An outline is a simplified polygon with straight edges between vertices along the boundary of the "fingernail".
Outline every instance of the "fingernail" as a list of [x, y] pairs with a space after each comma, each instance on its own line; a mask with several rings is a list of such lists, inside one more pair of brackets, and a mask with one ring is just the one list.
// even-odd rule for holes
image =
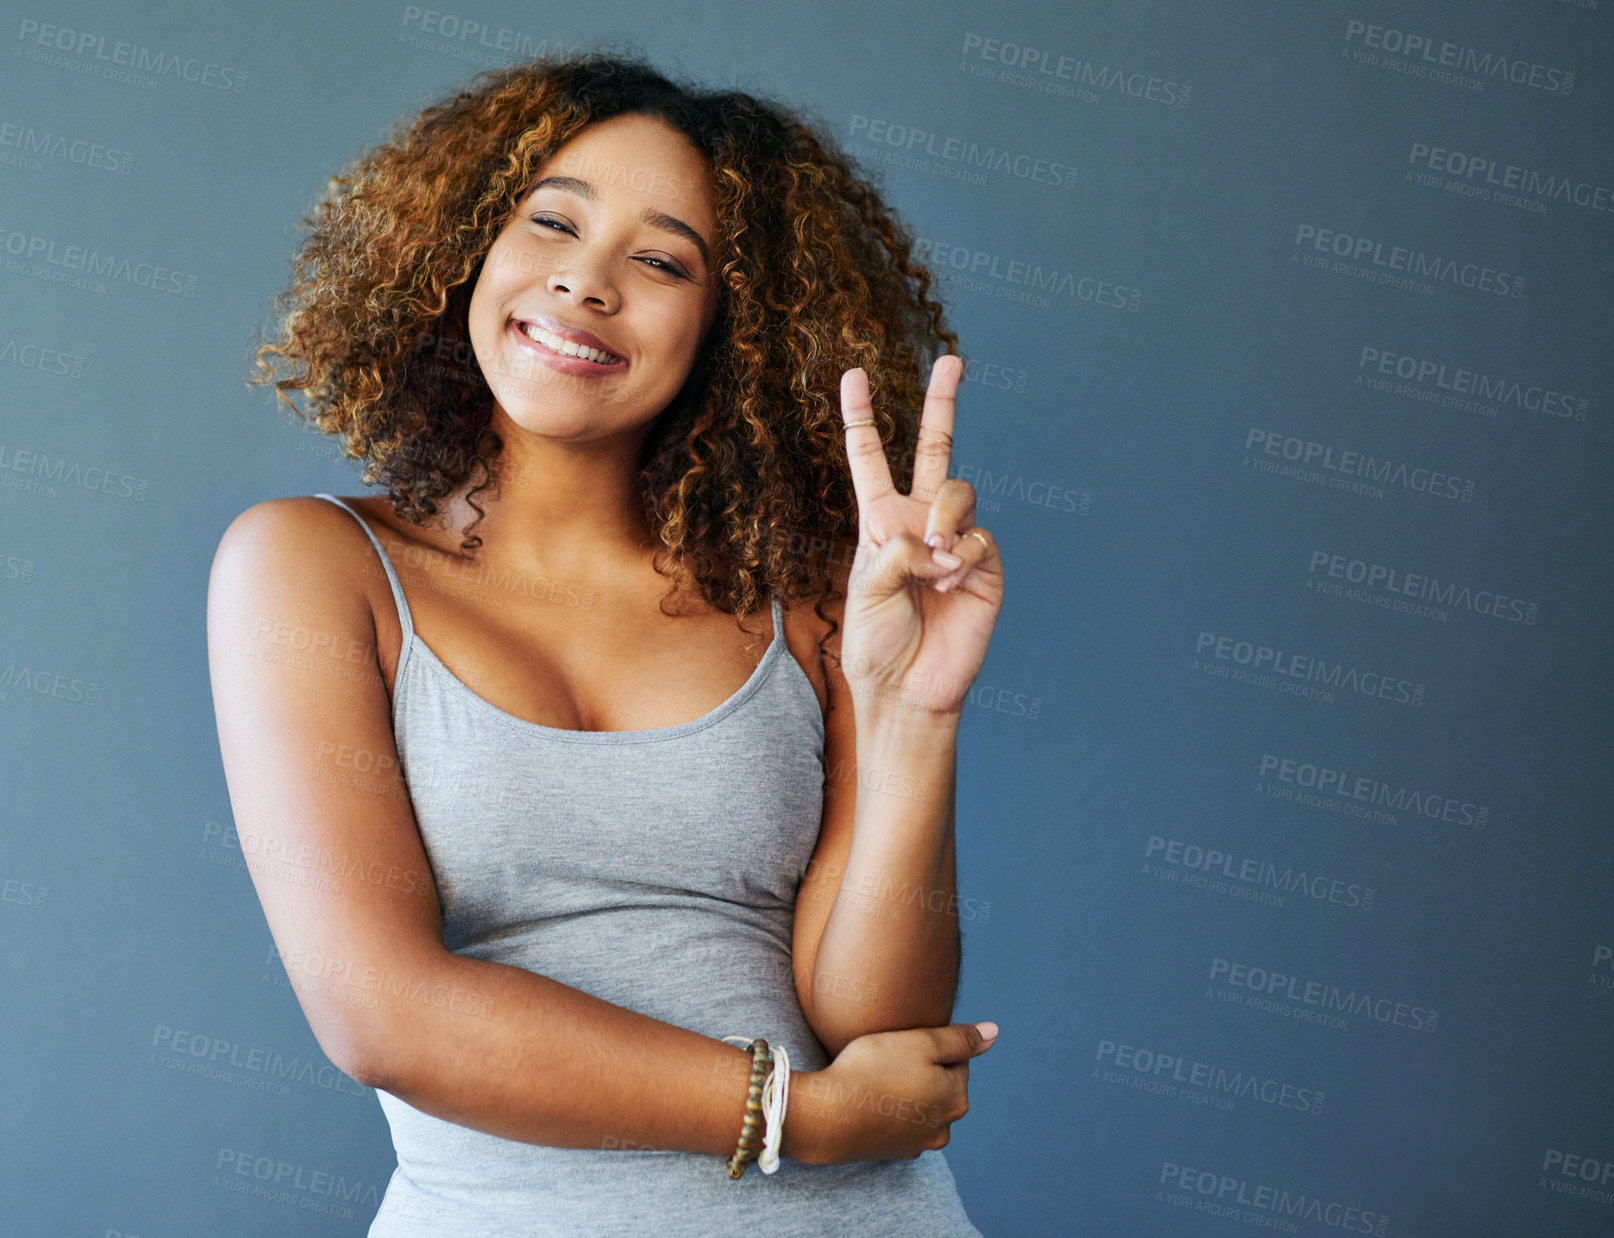
[[998, 1025], [992, 1022], [979, 1022], [975, 1025], [987, 1042], [993, 1041], [998, 1035]]
[[962, 558], [951, 552], [939, 549], [933, 549], [932, 558], [938, 565], [948, 568], [956, 568], [962, 564]]
[[939, 548], [943, 540], [942, 536], [939, 532], [935, 532], [925, 538], [925, 544], [933, 548]]

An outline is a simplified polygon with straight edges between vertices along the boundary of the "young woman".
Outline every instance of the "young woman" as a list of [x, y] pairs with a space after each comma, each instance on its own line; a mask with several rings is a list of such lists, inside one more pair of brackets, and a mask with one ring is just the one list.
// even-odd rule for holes
[[1002, 601], [995, 541], [973, 523], [974, 491], [947, 473], [959, 359], [938, 355], [922, 391], [919, 360], [955, 343], [903, 230], [816, 127], [748, 94], [690, 89], [631, 59], [592, 55], [486, 73], [337, 179], [299, 256], [279, 339], [258, 354], [279, 395], [301, 390], [320, 429], [342, 438], [382, 497], [274, 499], [245, 510], [222, 536], [208, 589], [210, 664], [221, 747], [239, 836], [273, 937], [312, 1030], [333, 1062], [378, 1091], [399, 1159], [370, 1235], [689, 1234], [974, 1235], [940, 1149], [965, 1108], [968, 1061], [990, 1047], [994, 1024], [950, 1023], [959, 961], [953, 818], [957, 723]]

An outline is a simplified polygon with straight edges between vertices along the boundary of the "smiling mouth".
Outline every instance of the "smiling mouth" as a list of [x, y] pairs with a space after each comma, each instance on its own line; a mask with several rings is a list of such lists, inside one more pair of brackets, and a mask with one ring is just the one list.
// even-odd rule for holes
[[533, 324], [517, 320], [516, 326], [531, 340], [558, 355], [586, 360], [598, 364], [608, 366], [622, 364], [624, 359], [603, 350], [572, 343]]

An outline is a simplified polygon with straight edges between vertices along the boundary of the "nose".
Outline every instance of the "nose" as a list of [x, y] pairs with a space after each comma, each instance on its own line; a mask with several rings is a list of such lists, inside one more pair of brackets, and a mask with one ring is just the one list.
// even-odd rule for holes
[[579, 304], [587, 304], [606, 312], [615, 312], [620, 306], [620, 294], [606, 270], [603, 257], [592, 257], [584, 253], [574, 252], [552, 270], [547, 279], [547, 287], [551, 293]]

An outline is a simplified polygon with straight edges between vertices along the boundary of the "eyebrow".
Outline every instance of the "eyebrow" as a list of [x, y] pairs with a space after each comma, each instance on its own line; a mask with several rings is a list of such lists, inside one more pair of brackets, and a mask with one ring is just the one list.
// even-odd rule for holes
[[[682, 220], [651, 207], [647, 207], [641, 213], [640, 219], [657, 228], [683, 237], [695, 245], [700, 254], [703, 264], [710, 266], [710, 258], [707, 245], [699, 233]], [[596, 201], [598, 196], [592, 184], [578, 178], [566, 176], [548, 176], [538, 181], [529, 192], [529, 196], [541, 188], [550, 187], [573, 193], [590, 202]]]

